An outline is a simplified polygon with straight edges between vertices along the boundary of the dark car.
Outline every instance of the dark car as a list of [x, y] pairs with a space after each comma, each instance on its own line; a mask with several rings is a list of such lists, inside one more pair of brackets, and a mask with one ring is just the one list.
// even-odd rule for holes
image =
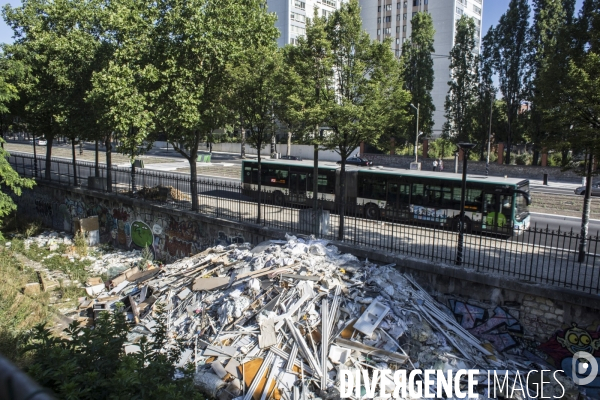
[[291, 160], [298, 161], [302, 161], [302, 158], [297, 156], [287, 155], [282, 155], [280, 158], [280, 159], [285, 160]]
[[[346, 165], [367, 166], [372, 166], [373, 162], [361, 157], [348, 157], [346, 161]], [[338, 161], [337, 164], [341, 164], [341, 161]]]
[[[591, 185], [591, 196], [600, 196], [600, 183], [596, 183]], [[575, 194], [580, 195], [585, 195], [586, 189], [585, 185], [577, 188], [574, 191]]]

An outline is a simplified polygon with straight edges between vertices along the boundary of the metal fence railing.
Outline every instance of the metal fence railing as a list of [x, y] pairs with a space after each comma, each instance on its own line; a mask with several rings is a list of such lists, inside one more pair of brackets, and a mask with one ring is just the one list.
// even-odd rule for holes
[[[209, 216], [250, 224], [258, 224], [300, 234], [311, 234], [324, 239], [335, 240], [341, 238], [344, 242], [440, 262], [454, 264], [459, 234], [433, 225], [405, 224], [383, 218], [369, 219], [364, 217], [360, 207], [346, 207], [344, 211], [342, 235], [338, 235], [342, 219], [337, 206], [325, 214], [322, 226], [314, 223], [323, 213], [315, 213], [308, 207], [289, 203], [269, 193], [261, 193], [260, 219], [257, 193], [245, 192], [241, 184], [201, 178], [197, 180], [197, 212]], [[584, 262], [578, 262], [579, 231], [553, 231], [546, 228], [532, 227], [518, 236], [507, 238], [498, 234], [464, 234], [462, 266], [479, 272], [514, 277], [523, 281], [569, 288], [587, 293], [600, 294], [600, 253], [598, 233], [588, 236], [588, 249]], [[177, 209], [192, 210], [192, 182], [189, 175], [139, 169], [132, 175], [130, 168], [112, 167], [112, 184], [107, 186], [107, 170], [105, 165], [96, 166], [89, 162], [77, 162], [78, 186], [92, 190], [107, 191], [159, 203]], [[45, 157], [37, 157], [37, 177], [68, 185], [74, 185], [74, 171], [71, 161], [52, 158], [47, 171]], [[35, 177], [35, 161], [32, 155], [12, 153], [9, 160], [12, 166], [24, 176]]]

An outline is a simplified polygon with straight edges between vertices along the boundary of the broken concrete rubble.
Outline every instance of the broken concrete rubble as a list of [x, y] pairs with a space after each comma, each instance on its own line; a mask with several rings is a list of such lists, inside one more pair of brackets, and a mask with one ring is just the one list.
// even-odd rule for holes
[[[112, 280], [110, 287], [86, 306], [95, 315], [102, 311], [125, 312], [135, 326], [129, 336], [128, 352], [132, 352], [142, 335], [149, 335], [156, 325], [153, 309], [159, 303], [165, 306], [169, 338], [185, 343], [187, 349], [178, 366], [191, 362], [196, 366], [196, 384], [207, 394], [222, 400], [264, 400], [269, 398], [291, 400], [312, 398], [327, 399], [336, 397], [342, 369], [357, 369], [370, 374], [376, 369], [441, 370], [478, 369], [484, 371], [512, 371], [537, 369], [534, 363], [498, 352], [488, 343], [483, 343], [468, 332], [412, 278], [397, 271], [394, 265], [380, 266], [340, 252], [325, 241], [288, 236], [286, 241], [268, 241], [251, 249], [249, 245], [218, 246], [172, 264], [149, 271], [126, 271]], [[482, 378], [477, 389], [482, 399], [488, 399], [487, 380]], [[567, 388], [567, 393], [575, 393], [573, 382], [562, 376], [559, 383]], [[545, 390], [560, 393], [560, 384], [554, 380]], [[390, 388], [378, 387], [378, 395], [382, 395]], [[507, 374], [509, 382], [515, 382], [515, 375]]]

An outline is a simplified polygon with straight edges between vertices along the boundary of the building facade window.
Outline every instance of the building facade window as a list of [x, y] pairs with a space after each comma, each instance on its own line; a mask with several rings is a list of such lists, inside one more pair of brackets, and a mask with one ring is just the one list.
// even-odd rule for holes
[[391, 22], [391, 18], [393, 17], [390, 16], [386, 16], [385, 18], [385, 22]]
[[398, 2], [397, 5], [397, 9], [401, 9], [402, 7], [402, 3]]
[[475, 5], [473, 5], [473, 9], [476, 14], [481, 15], [482, 9], [479, 7]]
[[295, 0], [295, 7], [303, 10], [305, 9], [305, 2], [299, 1], [300, 0]]
[[413, 12], [412, 14], [412, 18], [414, 18], [417, 13], [418, 12]]
[[389, 35], [390, 33], [391, 35], [391, 28], [385, 28], [385, 34]]
[[381, 6], [378, 6], [378, 12], [381, 12]]
[[407, 13], [404, 13], [403, 16], [403, 20], [407, 20]]
[[381, 35], [381, 29], [377, 29], [377, 35]]
[[402, 28], [402, 31], [405, 32], [406, 32], [406, 30], [407, 26], [405, 24]]
[[386, 11], [390, 11], [392, 10], [392, 6], [393, 5], [389, 4], [385, 6]]
[[305, 22], [306, 20], [306, 19], [305, 15], [295, 13], [291, 13], [291, 20], [293, 20], [299, 22]]
[[381, 17], [378, 17], [377, 19], [377, 23], [380, 24], [381, 22]]
[[396, 33], [399, 33], [400, 32], [400, 28], [398, 25], [396, 28]]
[[456, 7], [456, 14], [461, 15], [463, 15], [464, 12], [462, 8], [458, 7]]
[[413, 0], [413, 7], [420, 5], [420, 0]]

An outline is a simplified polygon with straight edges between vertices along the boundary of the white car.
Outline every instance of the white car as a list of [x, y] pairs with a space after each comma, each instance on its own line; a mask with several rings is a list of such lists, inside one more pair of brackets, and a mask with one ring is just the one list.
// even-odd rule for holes
[[[591, 196], [600, 196], [600, 183], [594, 183], [596, 184], [592, 184], [591, 189], [592, 189]], [[574, 191], [575, 194], [580, 195], [585, 195], [586, 187], [582, 186], [577, 188]]]
[[45, 139], [40, 139], [37, 141], [37, 145], [44, 146], [48, 145], [47, 144], [47, 140]]

